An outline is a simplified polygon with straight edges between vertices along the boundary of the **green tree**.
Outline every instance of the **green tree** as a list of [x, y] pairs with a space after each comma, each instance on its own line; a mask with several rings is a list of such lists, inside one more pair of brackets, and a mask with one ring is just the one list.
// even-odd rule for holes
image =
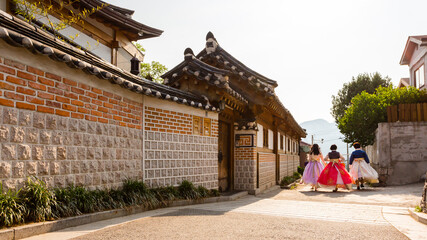
[[351, 101], [351, 105], [345, 112], [342, 118], [339, 119], [338, 127], [340, 131], [345, 137], [344, 141], [348, 143], [358, 141], [364, 146], [371, 145], [374, 143], [375, 135], [375, 131], [378, 127], [378, 123], [387, 121], [387, 107], [403, 103], [410, 103], [425, 102], [427, 98], [427, 92], [411, 87], [405, 88], [381, 87], [381, 86], [372, 94], [368, 93], [365, 91], [355, 96]]
[[[154, 81], [158, 83], [163, 83], [163, 78], [162, 80], [161, 75], [165, 73], [168, 70], [166, 66], [156, 61], [152, 61], [151, 63], [147, 63], [141, 62], [140, 67], [140, 76], [141, 76], [147, 79]], [[134, 44], [137, 48], [139, 50], [143, 53], [145, 53], [145, 49], [142, 46], [142, 45], [137, 42], [134, 42]]]
[[387, 87], [391, 85], [391, 80], [388, 76], [382, 77], [380, 73], [376, 72], [372, 74], [366, 73], [360, 74], [355, 78], [354, 76], [351, 82], [344, 84], [341, 90], [339, 90], [337, 95], [332, 97], [332, 106], [331, 113], [337, 123], [339, 123], [340, 118], [342, 118], [345, 112], [351, 104], [352, 98], [364, 91], [368, 93], [374, 93], [376, 88], [380, 86]]
[[[92, 14], [109, 5], [103, 2], [100, 6], [89, 8], [83, 8], [79, 10], [73, 10], [72, 5], [79, 0], [58, 1], [50, 0], [39, 1], [17, 0], [12, 0], [15, 7], [14, 8], [15, 13], [24, 17], [27, 22], [38, 24], [43, 29], [53, 34], [57, 38], [63, 41], [73, 42], [80, 34], [64, 36], [59, 32], [75, 24], [78, 24], [84, 28], [84, 19], [88, 18]], [[90, 48], [89, 44], [86, 48]]]

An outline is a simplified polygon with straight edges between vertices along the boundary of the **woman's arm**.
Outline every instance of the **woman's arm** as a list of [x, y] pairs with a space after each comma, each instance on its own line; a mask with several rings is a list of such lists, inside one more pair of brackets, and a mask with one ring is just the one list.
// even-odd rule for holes
[[329, 160], [329, 156], [328, 153], [324, 159], [325, 162]]
[[320, 158], [323, 164], [326, 165], [326, 163], [323, 157], [322, 153], [320, 153]]

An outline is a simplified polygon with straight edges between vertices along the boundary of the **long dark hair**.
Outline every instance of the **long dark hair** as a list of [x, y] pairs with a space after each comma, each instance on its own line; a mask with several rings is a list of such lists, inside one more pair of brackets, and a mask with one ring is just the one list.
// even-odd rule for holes
[[317, 144], [313, 144], [311, 148], [310, 154], [319, 155], [320, 153], [319, 145]]

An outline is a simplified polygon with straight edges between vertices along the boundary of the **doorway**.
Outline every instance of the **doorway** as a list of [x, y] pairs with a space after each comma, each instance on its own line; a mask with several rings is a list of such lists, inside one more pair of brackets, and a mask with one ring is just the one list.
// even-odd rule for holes
[[219, 128], [218, 151], [218, 183], [219, 191], [224, 192], [233, 190], [231, 188], [232, 184], [231, 183], [232, 179], [231, 166], [232, 161], [231, 154], [232, 153], [231, 149], [232, 145], [231, 146], [232, 141], [231, 134], [231, 125], [228, 123], [223, 121], [219, 121]]

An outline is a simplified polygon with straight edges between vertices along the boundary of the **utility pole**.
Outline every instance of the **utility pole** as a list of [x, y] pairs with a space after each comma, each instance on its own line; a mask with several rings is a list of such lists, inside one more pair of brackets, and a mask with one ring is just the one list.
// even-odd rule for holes
[[311, 135], [311, 145], [315, 144], [314, 143], [314, 135]]
[[349, 170], [349, 148], [348, 143], [346, 143], [347, 149], [347, 157], [346, 166], [348, 172]]

